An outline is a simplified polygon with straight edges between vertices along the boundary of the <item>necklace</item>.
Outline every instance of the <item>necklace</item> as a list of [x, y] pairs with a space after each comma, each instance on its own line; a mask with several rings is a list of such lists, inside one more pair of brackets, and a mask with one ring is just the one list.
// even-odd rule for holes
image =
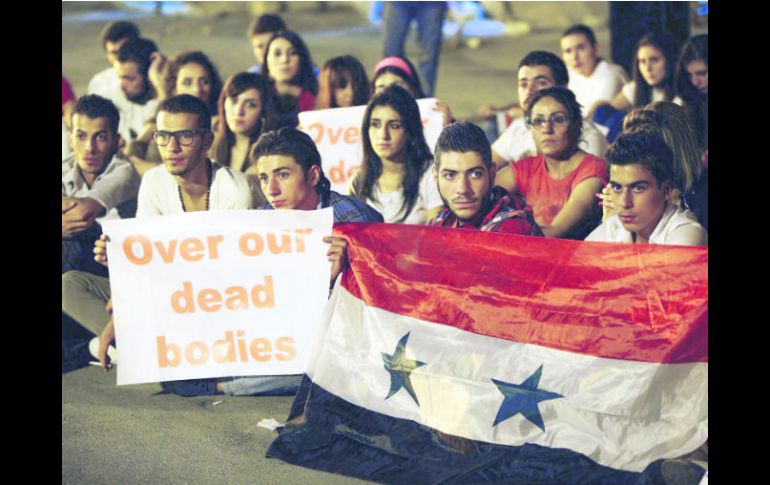
[[[207, 189], [205, 203], [205, 210], [208, 211], [209, 209], [209, 205], [210, 193], [213, 180], [213, 167], [211, 161], [207, 159], [206, 161]], [[182, 190], [180, 185], [177, 185], [179, 198], [183, 211], [183, 212], [187, 212], [184, 202], [182, 194]]]

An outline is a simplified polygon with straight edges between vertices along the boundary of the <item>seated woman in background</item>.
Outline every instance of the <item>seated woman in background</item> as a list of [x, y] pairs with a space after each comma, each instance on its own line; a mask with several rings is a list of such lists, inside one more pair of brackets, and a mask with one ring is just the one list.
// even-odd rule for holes
[[270, 81], [272, 90], [275, 95], [275, 104], [276, 114], [279, 126], [298, 126], [297, 113], [304, 111], [309, 111], [315, 109], [315, 101], [318, 90], [318, 80], [314, 74], [312, 59], [306, 45], [300, 36], [292, 31], [284, 30], [275, 35], [267, 46], [263, 68], [264, 77]]
[[361, 129], [364, 157], [360, 170], [351, 180], [350, 193], [370, 205], [383, 215], [384, 220], [389, 223], [424, 224], [435, 216], [443, 206], [436, 181], [430, 168], [432, 156], [425, 140], [418, 106], [412, 95], [400, 86], [390, 86], [374, 96], [367, 107]]
[[273, 100], [268, 83], [263, 77], [252, 73], [242, 72], [229, 77], [218, 100], [217, 112], [221, 120], [210, 153], [212, 160], [246, 174], [255, 194], [255, 207], [266, 203], [257, 178], [256, 167], [250, 164], [248, 155], [253, 145], [262, 133], [277, 128], [273, 111]]
[[610, 102], [604, 101], [598, 101], [589, 111], [588, 118], [609, 129], [607, 136], [608, 141], [613, 141], [621, 129], [623, 115], [632, 109], [644, 106], [654, 101], [670, 101], [682, 105], [682, 99], [676, 96], [675, 77], [676, 62], [678, 47], [675, 41], [667, 35], [662, 33], [649, 33], [642, 37], [636, 45], [632, 70], [632, 78]]
[[684, 45], [677, 65], [676, 76], [677, 93], [682, 98], [700, 149], [704, 152], [708, 152], [708, 34], [703, 34], [692, 37]]
[[614, 242], [643, 244], [661, 244], [695, 246], [708, 246], [707, 233], [691, 212], [672, 203], [674, 156], [658, 130], [647, 128], [641, 127], [621, 134], [608, 150], [606, 155], [610, 165], [610, 176], [611, 198], [619, 213], [607, 219], [587, 237], [586, 241]]
[[[419, 78], [413, 65], [407, 58], [399, 56], [391, 56], [381, 59], [375, 67], [371, 85], [371, 91], [373, 96], [392, 85], [398, 85], [405, 89], [416, 99], [422, 99], [426, 97], [421, 87]], [[445, 126], [454, 121], [451, 110], [447, 104], [438, 98], [434, 111], [440, 111], [443, 115], [443, 125]]]
[[584, 152], [577, 147], [581, 135], [583, 118], [574, 94], [566, 88], [552, 87], [535, 92], [525, 113], [526, 120], [532, 131], [538, 151], [538, 156], [524, 158], [501, 169], [496, 175], [495, 183], [511, 192], [520, 194], [533, 209], [535, 220], [547, 237], [582, 239], [600, 222], [600, 213], [594, 204], [594, 196], [607, 183], [607, 168], [604, 160]]
[[[216, 115], [216, 106], [222, 87], [222, 81], [216, 67], [204, 53], [199, 51], [181, 53], [165, 65], [163, 60], [159, 61], [161, 71], [165, 71], [160, 82], [155, 78], [154, 84], [161, 100], [180, 94], [188, 94], [196, 97], [206, 103], [212, 115], [212, 129], [215, 130], [218, 123]], [[152, 133], [156, 128], [154, 120], [146, 125], [143, 135], [131, 143], [127, 150], [130, 160], [141, 176], [147, 170], [159, 164], [162, 160], [157, 146], [152, 140]]]
[[364, 68], [360, 61], [352, 56], [346, 55], [333, 58], [327, 61], [320, 74], [318, 95], [316, 99], [316, 109], [324, 109], [364, 105], [368, 103], [370, 96], [369, 82]]
[[[672, 184], [670, 202], [678, 206], [692, 211], [702, 226], [708, 231], [708, 171], [702, 162], [702, 157], [686, 112], [682, 107], [669, 102], [655, 102], [641, 109], [634, 110], [625, 117], [623, 133], [641, 130], [656, 131], [664, 141], [673, 154], [672, 163]], [[613, 203], [611, 197], [612, 191], [609, 183], [597, 197], [603, 199], [603, 220], [617, 213], [618, 209]]]

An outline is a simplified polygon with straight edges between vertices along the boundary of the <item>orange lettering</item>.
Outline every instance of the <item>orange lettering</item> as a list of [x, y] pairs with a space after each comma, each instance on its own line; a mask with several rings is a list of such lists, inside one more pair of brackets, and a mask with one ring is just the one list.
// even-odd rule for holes
[[180, 243], [180, 253], [183, 259], [190, 261], [200, 261], [204, 256], [204, 246], [202, 241], [196, 238], [187, 238]]
[[[256, 284], [251, 291], [252, 300], [256, 308], [274, 307], [274, 296], [272, 276], [266, 276], [264, 279], [265, 283], [261, 286]], [[261, 298], [263, 294], [265, 298]]]
[[[158, 336], [156, 338], [158, 362], [159, 368], [172, 367], [176, 367], [180, 364], [181, 358], [181, 354], [179, 346], [175, 344], [166, 344], [165, 336]], [[168, 355], [169, 350], [172, 354], [172, 356], [169, 360]]]
[[223, 235], [217, 235], [215, 236], [208, 236], [207, 241], [209, 248], [209, 259], [218, 259], [218, 244], [221, 243], [224, 237]]
[[330, 127], [328, 130], [331, 144], [337, 144], [342, 134], [342, 128], [338, 128], [336, 131], [336, 136], [333, 131]]
[[264, 250], [264, 243], [261, 236], [256, 233], [247, 233], [242, 235], [239, 242], [239, 246], [242, 253], [247, 256], [257, 256]]
[[248, 296], [246, 292], [245, 288], [236, 286], [230, 287], [225, 290], [225, 294], [229, 296], [225, 302], [226, 307], [230, 310], [248, 309]]
[[243, 363], [248, 361], [248, 355], [246, 350], [245, 337], [245, 333], [242, 329], [237, 332], [238, 340], [238, 345], [240, 353], [240, 359]]
[[345, 131], [344, 140], [347, 144], [354, 144], [358, 142], [360, 137], [360, 128], [356, 127], [350, 127]]
[[[150, 241], [146, 236], [140, 235], [135, 235], [125, 238], [123, 245], [123, 249], [126, 256], [133, 264], [140, 265], [148, 264], [152, 258], [152, 249]], [[142, 256], [140, 257], [135, 254], [134, 249], [134, 243], [138, 243], [142, 249]]]
[[183, 290], [174, 292], [171, 297], [171, 305], [174, 311], [179, 314], [188, 313], [194, 313], [195, 309], [192, 286], [190, 282], [183, 282]]
[[[269, 340], [264, 338], [259, 338], [253, 340], [250, 345], [250, 351], [253, 358], [258, 361], [263, 362], [270, 360], [272, 348]], [[262, 354], [267, 353], [267, 356]]]
[[172, 262], [175, 251], [177, 240], [170, 240], [168, 250], [166, 249], [161, 241], [153, 242], [156, 248], [160, 254], [164, 262], [168, 263]]
[[340, 160], [338, 164], [332, 166], [329, 170], [329, 178], [333, 184], [340, 184], [345, 181], [344, 166], [344, 161]]
[[221, 295], [218, 291], [211, 289], [202, 289], [198, 296], [198, 304], [201, 309], [205, 312], [214, 312], [219, 310], [222, 306], [221, 301]]
[[[314, 143], [319, 144], [323, 138], [324, 130], [324, 126], [320, 123], [314, 123], [308, 127], [308, 132], [313, 139]], [[316, 130], [316, 135], [312, 134], [313, 130]]]
[[[209, 354], [209, 350], [207, 346], [204, 342], [200, 341], [194, 341], [189, 344], [186, 349], [185, 354], [186, 360], [190, 363], [194, 365], [200, 365], [207, 361]], [[196, 349], [200, 350], [199, 351], [200, 357], [196, 358], [195, 353]]]
[[275, 233], [268, 233], [267, 238], [269, 249], [272, 254], [291, 253], [291, 239], [290, 235], [285, 232], [281, 236], [281, 244], [279, 247], [276, 240], [277, 236]]
[[[233, 331], [225, 331], [225, 340], [216, 340], [212, 348], [212, 352], [215, 362], [220, 363], [235, 363], [235, 352], [233, 335]], [[225, 349], [226, 355], [222, 356], [221, 349]]]
[[294, 343], [294, 339], [290, 337], [281, 337], [276, 340], [276, 346], [278, 350], [284, 352], [284, 354], [277, 354], [276, 358], [281, 361], [289, 361], [293, 360], [296, 356], [296, 350], [293, 345]]
[[296, 235], [295, 240], [296, 248], [296, 252], [300, 253], [305, 251], [304, 236], [310, 235], [314, 229], [310, 228], [307, 228], [305, 229], [296, 229], [295, 231]]

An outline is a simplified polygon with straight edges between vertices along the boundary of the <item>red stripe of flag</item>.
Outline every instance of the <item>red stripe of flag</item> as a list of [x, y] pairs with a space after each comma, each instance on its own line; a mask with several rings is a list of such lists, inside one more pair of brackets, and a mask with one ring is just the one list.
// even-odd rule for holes
[[708, 249], [704, 248], [626, 244], [593, 243], [434, 227], [386, 224], [345, 224], [335, 226], [335, 232], [347, 239], [351, 269], [344, 273], [342, 283], [350, 292], [370, 306], [484, 335], [607, 358], [664, 363], [708, 362]]

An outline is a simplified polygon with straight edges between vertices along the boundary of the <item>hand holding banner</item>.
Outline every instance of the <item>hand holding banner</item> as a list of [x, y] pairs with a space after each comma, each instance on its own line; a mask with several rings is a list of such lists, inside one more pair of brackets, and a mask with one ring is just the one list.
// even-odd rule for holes
[[322, 238], [331, 233], [332, 208], [315, 211], [241, 211], [197, 212], [141, 219], [105, 221], [103, 226], [110, 239], [108, 250], [116, 335], [119, 347], [118, 385], [185, 379], [245, 375], [295, 374], [303, 372], [320, 323], [327, 295], [330, 268]]

